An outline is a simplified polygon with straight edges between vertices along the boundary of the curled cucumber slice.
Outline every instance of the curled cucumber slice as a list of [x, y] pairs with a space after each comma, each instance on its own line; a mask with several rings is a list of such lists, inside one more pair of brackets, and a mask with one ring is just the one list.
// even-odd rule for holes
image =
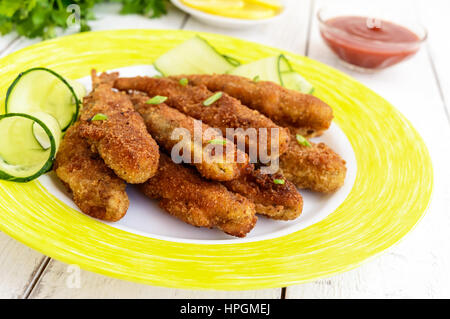
[[18, 182], [28, 182], [38, 177], [46, 172], [50, 169], [60, 143], [62, 133], [58, 122], [52, 115], [42, 112], [35, 112], [30, 114], [16, 113], [11, 113], [0, 115], [0, 148], [0, 179]]
[[283, 72], [282, 75], [283, 83], [286, 88], [299, 91], [303, 93], [311, 94], [314, 92], [314, 88], [312, 84], [310, 83], [304, 78], [301, 75], [294, 71], [290, 71], [288, 72]]
[[22, 113], [29, 114], [35, 112], [46, 112], [53, 116], [58, 122], [64, 132], [72, 123], [76, 121], [81, 105], [81, 99], [86, 93], [85, 88], [78, 82], [66, 79], [52, 70], [44, 68], [33, 68], [21, 73], [12, 83], [7, 92], [5, 104], [5, 113]]
[[301, 75], [294, 71], [288, 60], [284, 55], [280, 54], [281, 55], [262, 59], [246, 64], [244, 64], [228, 72], [230, 74], [242, 76], [252, 79], [258, 79], [264, 81], [270, 81], [278, 84], [290, 89], [299, 91], [303, 93], [311, 93], [313, 90], [313, 86], [305, 79]]
[[155, 68], [162, 74], [166, 76], [185, 74], [214, 74], [212, 73], [222, 74], [239, 65], [239, 61], [229, 56], [223, 55], [221, 54], [205, 40], [199, 36], [195, 36], [172, 49], [160, 56], [154, 63]]

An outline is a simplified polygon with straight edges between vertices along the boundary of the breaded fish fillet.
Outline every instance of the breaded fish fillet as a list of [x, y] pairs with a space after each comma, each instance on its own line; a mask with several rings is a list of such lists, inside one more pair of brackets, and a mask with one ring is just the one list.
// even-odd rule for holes
[[[84, 98], [80, 122], [80, 135], [88, 140], [94, 150], [98, 152], [108, 166], [122, 179], [130, 183], [142, 183], [155, 174], [158, 166], [159, 153], [158, 146], [148, 132], [142, 118], [135, 110], [129, 98], [125, 93], [113, 91], [112, 87], [115, 79], [119, 77], [117, 73], [108, 74], [104, 73], [98, 78], [94, 69], [92, 72], [93, 90], [88, 96]], [[105, 115], [107, 119], [97, 120], [93, 117], [98, 114]]]
[[[279, 173], [273, 175], [267, 174], [262, 174], [260, 170], [248, 169], [248, 173], [235, 180], [223, 183], [229, 190], [242, 195], [255, 203], [256, 212], [273, 219], [282, 220], [293, 220], [300, 216], [303, 208], [303, 201], [302, 197], [294, 185]], [[276, 180], [280, 184], [275, 184]]]
[[257, 219], [255, 215], [255, 207], [253, 203], [241, 195], [230, 192], [224, 186], [217, 182], [204, 180], [194, 169], [181, 165], [173, 163], [169, 157], [161, 153], [160, 162], [157, 174], [146, 182], [140, 185], [140, 189], [150, 198], [159, 199], [159, 203], [161, 207], [172, 215], [192, 225], [200, 227], [217, 228], [228, 234], [238, 237], [245, 237], [248, 232], [254, 227]]
[[[183, 154], [197, 169], [202, 176], [209, 179], [220, 181], [229, 181], [238, 178], [249, 164], [249, 162], [247, 154], [237, 149], [233, 142], [225, 139], [221, 133], [216, 133], [214, 137], [207, 137], [208, 126], [198, 121], [198, 139], [195, 138], [195, 121], [194, 119], [163, 103], [157, 104], [148, 104], [149, 96], [144, 93], [138, 93], [136, 92], [129, 95], [136, 109], [143, 118], [149, 132], [156, 140], [160, 146], [170, 153], [176, 145], [184, 150], [188, 150], [189, 154]], [[188, 135], [176, 135], [177, 129], [185, 129]], [[208, 142], [212, 140], [221, 141], [226, 144], [213, 145]], [[212, 156], [213, 153], [218, 156]]]
[[313, 95], [301, 93], [297, 91], [287, 89], [275, 83], [267, 81], [260, 81], [256, 82], [246, 78], [234, 75], [222, 74], [218, 75], [197, 75], [177, 76], [176, 78], [186, 77], [193, 85], [203, 85], [212, 91], [222, 91], [239, 100], [245, 105], [253, 109], [257, 110], [271, 119], [277, 124], [284, 127], [289, 127], [293, 132], [301, 134], [305, 136], [315, 136], [319, 135], [330, 126], [333, 117], [333, 113], [331, 107]]
[[302, 188], [324, 193], [331, 193], [336, 191], [343, 185], [346, 174], [346, 164], [344, 160], [330, 148], [323, 143], [317, 144], [310, 142], [311, 146], [307, 146], [301, 145], [296, 141], [295, 136], [292, 136], [289, 148], [280, 158], [280, 169], [286, 178], [295, 184], [298, 188]]
[[92, 152], [89, 145], [86, 140], [80, 137], [78, 129], [79, 122], [70, 127], [67, 131], [62, 141], [54, 163], [54, 170], [59, 179], [64, 183], [70, 192], [76, 205], [86, 214], [96, 218], [108, 221], [117, 221], [123, 217], [128, 209], [129, 203], [128, 197], [125, 191], [125, 182], [118, 178], [111, 169], [107, 167], [103, 160], [97, 154]]
[[[133, 77], [135, 78], [119, 78], [115, 83], [115, 87], [120, 90], [134, 90], [146, 92], [150, 96], [160, 95], [168, 97], [166, 103], [170, 106], [175, 108], [189, 116], [202, 121], [209, 126], [220, 129], [223, 135], [227, 137], [226, 128], [242, 130], [235, 135], [237, 139], [245, 143], [245, 148], [254, 150], [258, 149], [258, 159], [265, 161], [260, 154], [267, 155], [267, 162], [273, 157], [283, 153], [287, 148], [289, 140], [288, 130], [277, 125], [264, 115], [241, 104], [240, 101], [224, 93], [216, 101], [209, 105], [204, 105], [205, 101], [212, 97], [214, 93], [210, 91], [203, 86], [180, 85], [179, 81], [167, 78]], [[254, 138], [249, 138], [245, 131], [251, 128], [256, 129]], [[266, 135], [262, 134], [259, 129], [266, 129]], [[256, 156], [250, 154], [251, 158]], [[228, 136], [231, 140], [235, 140]], [[261, 149], [259, 151], [258, 144]]]

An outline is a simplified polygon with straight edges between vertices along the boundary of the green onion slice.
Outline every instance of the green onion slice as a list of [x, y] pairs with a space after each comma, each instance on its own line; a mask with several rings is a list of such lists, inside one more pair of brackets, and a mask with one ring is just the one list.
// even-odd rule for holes
[[164, 96], [161, 96], [157, 95], [153, 97], [146, 102], [148, 104], [159, 104], [165, 102], [168, 98]]
[[92, 117], [91, 120], [92, 121], [101, 121], [106, 120], [108, 119], [107, 115], [100, 113], [98, 113]]
[[283, 179], [274, 179], [274, 183], [277, 184], [281, 185], [285, 184], [285, 180]]
[[188, 84], [188, 79], [186, 78], [181, 78], [179, 81], [180, 85], [185, 86]]
[[310, 147], [312, 146], [308, 140], [306, 138], [299, 134], [296, 134], [296, 139], [299, 144], [305, 146]]
[[220, 145], [226, 145], [227, 143], [227, 141], [223, 139], [215, 139], [208, 141], [209, 144]]
[[203, 103], [204, 106], [209, 106], [221, 98], [223, 94], [222, 92], [218, 92], [208, 98]]

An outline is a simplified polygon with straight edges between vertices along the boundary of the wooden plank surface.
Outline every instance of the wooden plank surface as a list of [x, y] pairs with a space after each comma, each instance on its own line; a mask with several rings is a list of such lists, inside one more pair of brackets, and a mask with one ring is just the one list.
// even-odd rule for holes
[[[330, 278], [299, 286], [289, 287], [286, 292], [286, 298], [329, 298], [440, 297], [450, 297], [450, 276], [447, 271], [450, 265], [450, 255], [448, 229], [450, 225], [450, 183], [448, 177], [450, 157], [450, 129], [444, 102], [450, 98], [450, 77], [445, 70], [450, 70], [448, 62], [449, 50], [444, 28], [441, 23], [447, 23], [445, 15], [449, 2], [444, 0], [416, 0], [416, 6], [411, 6], [409, 1], [397, 1], [395, 5], [406, 7], [405, 14], [417, 14], [431, 31], [428, 47], [411, 60], [376, 75], [366, 75], [350, 72], [340, 66], [320, 38], [315, 20], [310, 26], [309, 20], [318, 8], [334, 1], [316, 0], [288, 0], [290, 6], [285, 18], [269, 26], [246, 30], [225, 30], [206, 26], [176, 10], [170, 10], [170, 14], [160, 19], [151, 20], [138, 16], [118, 16], [118, 4], [101, 5], [96, 8], [98, 20], [91, 22], [94, 30], [129, 28], [161, 28], [174, 29], [182, 27], [186, 29], [227, 34], [304, 54], [342, 70], [373, 89], [389, 101], [411, 120], [428, 145], [433, 159], [436, 174], [434, 198], [428, 213], [418, 227], [399, 244], [383, 255], [376, 257], [355, 270]], [[34, 298], [280, 298], [282, 289], [272, 289], [240, 292], [196, 291], [153, 287], [126, 282], [80, 270], [77, 282], [78, 268], [49, 259], [0, 233], [0, 297], [11, 298], [29, 297]], [[36, 42], [39, 40], [20, 39], [12, 43], [14, 36], [9, 39], [0, 38], [0, 54], [6, 54]], [[339, 1], [339, 5], [351, 5], [350, 0]], [[436, 18], [439, 13], [443, 18]]]
[[[437, 84], [439, 88], [446, 107], [446, 115], [450, 124], [450, 43], [449, 39], [450, 21], [448, 17], [450, 14], [450, 1], [446, 0], [416, 0], [415, 3], [417, 9], [420, 13], [419, 17], [420, 21], [428, 29], [428, 40], [426, 44], [426, 47], [429, 52], [433, 69], [437, 76]], [[438, 15], [440, 11], [444, 16]]]
[[[448, 271], [450, 264], [449, 236], [447, 230], [450, 224], [450, 185], [448, 164], [450, 160], [450, 131], [445, 114], [443, 105], [431, 66], [427, 50], [423, 48], [418, 55], [410, 60], [379, 73], [367, 75], [349, 71], [339, 64], [337, 60], [321, 39], [315, 20], [312, 27], [309, 56], [341, 70], [357, 79], [387, 99], [407, 117], [421, 134], [428, 146], [434, 163], [435, 177], [434, 197], [428, 213], [415, 229], [396, 246], [392, 247], [388, 252], [369, 261], [355, 270], [316, 282], [287, 288], [286, 298], [427, 298], [450, 297], [450, 278]], [[408, 1], [398, 1], [396, 5], [411, 9]], [[332, 1], [316, 1], [315, 11], [321, 6]], [[340, 4], [347, 4], [351, 1], [340, 1]], [[438, 11], [434, 7], [433, 11], [436, 15]], [[415, 14], [408, 11], [408, 15]]]
[[280, 298], [281, 293], [280, 289], [273, 289], [250, 291], [235, 292], [231, 291], [201, 291], [174, 289], [149, 286], [124, 281], [81, 270], [79, 273], [79, 280], [76, 278], [78, 270], [72, 266], [67, 265], [57, 261], [52, 260], [48, 266], [44, 274], [30, 296], [30, 298], [153, 298], [162, 299], [185, 298], [194, 299], [201, 298]]

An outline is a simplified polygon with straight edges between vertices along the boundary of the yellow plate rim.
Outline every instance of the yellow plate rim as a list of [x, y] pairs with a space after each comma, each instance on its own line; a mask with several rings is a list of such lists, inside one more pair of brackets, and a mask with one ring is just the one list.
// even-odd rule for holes
[[358, 172], [352, 191], [341, 205], [324, 220], [307, 228], [279, 238], [247, 243], [210, 245], [180, 243], [154, 239], [131, 233], [103, 224], [70, 208], [52, 195], [36, 181], [25, 184], [0, 181], [0, 229], [21, 242], [51, 257], [69, 264], [77, 264], [83, 269], [118, 278], [148, 284], [175, 288], [236, 290], [270, 288], [288, 286], [326, 277], [352, 269], [396, 243], [410, 231], [422, 218], [430, 202], [433, 186], [433, 174], [432, 163], [423, 140], [405, 117], [386, 101], [372, 91], [343, 73], [311, 59], [259, 44], [221, 35], [200, 32], [172, 30], [119, 30], [82, 33], [45, 41], [18, 51], [0, 60], [0, 89], [3, 97], [9, 85], [18, 73], [31, 67], [40, 66], [51, 68], [69, 78], [80, 78], [87, 75], [92, 67], [105, 70], [131, 65], [147, 64], [161, 54], [182, 41], [197, 34], [207, 39], [221, 52], [239, 58], [243, 63], [284, 52], [296, 69], [316, 86], [315, 95], [332, 104], [335, 114], [335, 121], [348, 137], [354, 149], [358, 167]]

